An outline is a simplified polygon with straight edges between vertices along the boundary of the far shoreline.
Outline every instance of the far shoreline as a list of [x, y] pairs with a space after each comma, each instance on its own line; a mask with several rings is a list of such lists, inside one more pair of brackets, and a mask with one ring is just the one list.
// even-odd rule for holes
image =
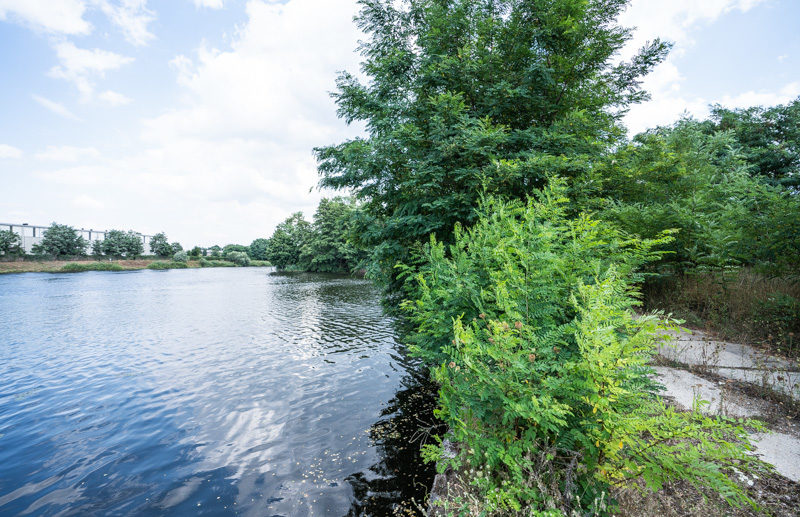
[[219, 259], [205, 259], [202, 264], [200, 260], [190, 260], [184, 263], [155, 258], [141, 258], [135, 259], [97, 260], [93, 259], [75, 260], [34, 260], [0, 261], [0, 275], [20, 273], [75, 273], [91, 271], [130, 271], [150, 269], [155, 270], [178, 269], [197, 269], [211, 267], [271, 267], [267, 261], [254, 261], [248, 266], [239, 266], [231, 262]]

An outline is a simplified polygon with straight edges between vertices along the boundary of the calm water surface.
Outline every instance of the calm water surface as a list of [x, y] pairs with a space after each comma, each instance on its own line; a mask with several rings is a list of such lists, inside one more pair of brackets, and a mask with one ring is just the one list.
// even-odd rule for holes
[[382, 315], [377, 290], [365, 281], [316, 275], [277, 275], [264, 268], [223, 268], [217, 269], [66, 274], [0, 275], [0, 515], [114, 514], [175, 515], [376, 515], [405, 514], [409, 499], [424, 497], [433, 473], [418, 462], [418, 430], [429, 421], [431, 399], [422, 395], [420, 375], [407, 363], [397, 342], [392, 320]]

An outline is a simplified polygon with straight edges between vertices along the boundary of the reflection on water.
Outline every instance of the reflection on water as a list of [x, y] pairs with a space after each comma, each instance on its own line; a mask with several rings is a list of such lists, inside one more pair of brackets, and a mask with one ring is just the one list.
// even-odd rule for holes
[[422, 387], [425, 379], [403, 357], [391, 319], [382, 316], [377, 291], [366, 281], [318, 275], [276, 275], [265, 269], [211, 269], [65, 275], [30, 274], [0, 276], [0, 514], [115, 514], [378, 515], [403, 514], [411, 499], [423, 500], [433, 473], [419, 462], [419, 426], [431, 422], [431, 398]]

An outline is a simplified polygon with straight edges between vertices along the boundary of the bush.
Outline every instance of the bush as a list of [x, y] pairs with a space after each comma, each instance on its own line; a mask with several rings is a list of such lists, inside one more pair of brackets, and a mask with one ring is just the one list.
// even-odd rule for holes
[[175, 269], [185, 269], [189, 266], [184, 262], [170, 261], [172, 262], [164, 261], [154, 261], [147, 266], [148, 269], [158, 270]]
[[59, 272], [69, 273], [73, 273], [91, 271], [124, 271], [125, 269], [119, 264], [108, 262], [98, 262], [94, 263], [72, 263], [66, 264], [59, 269]]
[[797, 355], [797, 342], [800, 338], [800, 300], [789, 295], [779, 293], [768, 296], [764, 301], [759, 301], [755, 311], [754, 320], [763, 330], [771, 344], [775, 344], [790, 356]]
[[[543, 509], [598, 511], [597, 502], [607, 496], [610, 485], [641, 477], [652, 490], [672, 479], [683, 479], [700, 488], [713, 490], [735, 505], [750, 501], [720, 467], [727, 464], [748, 472], [754, 465], [745, 429], [726, 420], [706, 417], [700, 412], [680, 413], [666, 407], [656, 395], [648, 364], [665, 326], [652, 316], [633, 318], [637, 294], [627, 281], [644, 262], [658, 258], [652, 249], [668, 240], [666, 235], [654, 240], [636, 240], [583, 214], [568, 220], [563, 185], [557, 182], [526, 205], [489, 200], [483, 202], [476, 225], [467, 231], [455, 226], [454, 243], [449, 250], [432, 238], [418, 274], [409, 268], [400, 268], [414, 299], [403, 304], [417, 330], [411, 337], [411, 352], [431, 364], [434, 378], [441, 385], [438, 415], [448, 426], [455, 442], [462, 444], [462, 455], [452, 462], [481, 472], [472, 480], [480, 493], [481, 511], [491, 515]], [[427, 459], [439, 459], [439, 448], [426, 446]]]
[[185, 251], [179, 251], [175, 253], [173, 257], [173, 261], [176, 262], [184, 263], [188, 262], [189, 257], [187, 252]]
[[251, 260], [249, 265], [252, 267], [268, 267], [273, 265], [267, 260]]
[[201, 259], [199, 263], [201, 267], [236, 267], [236, 264], [226, 260], [215, 260]]
[[246, 266], [250, 265], [250, 259], [246, 253], [241, 251], [232, 251], [226, 254], [226, 258], [238, 266]]

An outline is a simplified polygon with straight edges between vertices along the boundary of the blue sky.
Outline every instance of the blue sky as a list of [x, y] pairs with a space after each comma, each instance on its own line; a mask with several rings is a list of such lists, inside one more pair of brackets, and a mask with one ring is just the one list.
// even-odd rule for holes
[[[47, 224], [53, 221], [94, 229], [132, 229], [151, 234], [162, 230], [186, 246], [248, 242], [270, 234], [275, 225], [293, 211], [301, 210], [310, 216], [320, 196], [311, 147], [341, 141], [360, 132], [337, 119], [329, 96], [338, 69], [357, 70], [356, 42], [360, 35], [351, 20], [357, 9], [354, 0], [290, 0], [278, 3], [259, 0], [0, 0], [0, 185], [0, 222]], [[800, 2], [793, 0], [634, 0], [620, 21], [638, 28], [626, 53], [657, 35], [676, 42], [670, 57], [645, 82], [653, 100], [632, 109], [626, 120], [632, 132], [672, 122], [684, 112], [703, 117], [710, 102], [736, 107], [787, 102], [800, 95]]]

